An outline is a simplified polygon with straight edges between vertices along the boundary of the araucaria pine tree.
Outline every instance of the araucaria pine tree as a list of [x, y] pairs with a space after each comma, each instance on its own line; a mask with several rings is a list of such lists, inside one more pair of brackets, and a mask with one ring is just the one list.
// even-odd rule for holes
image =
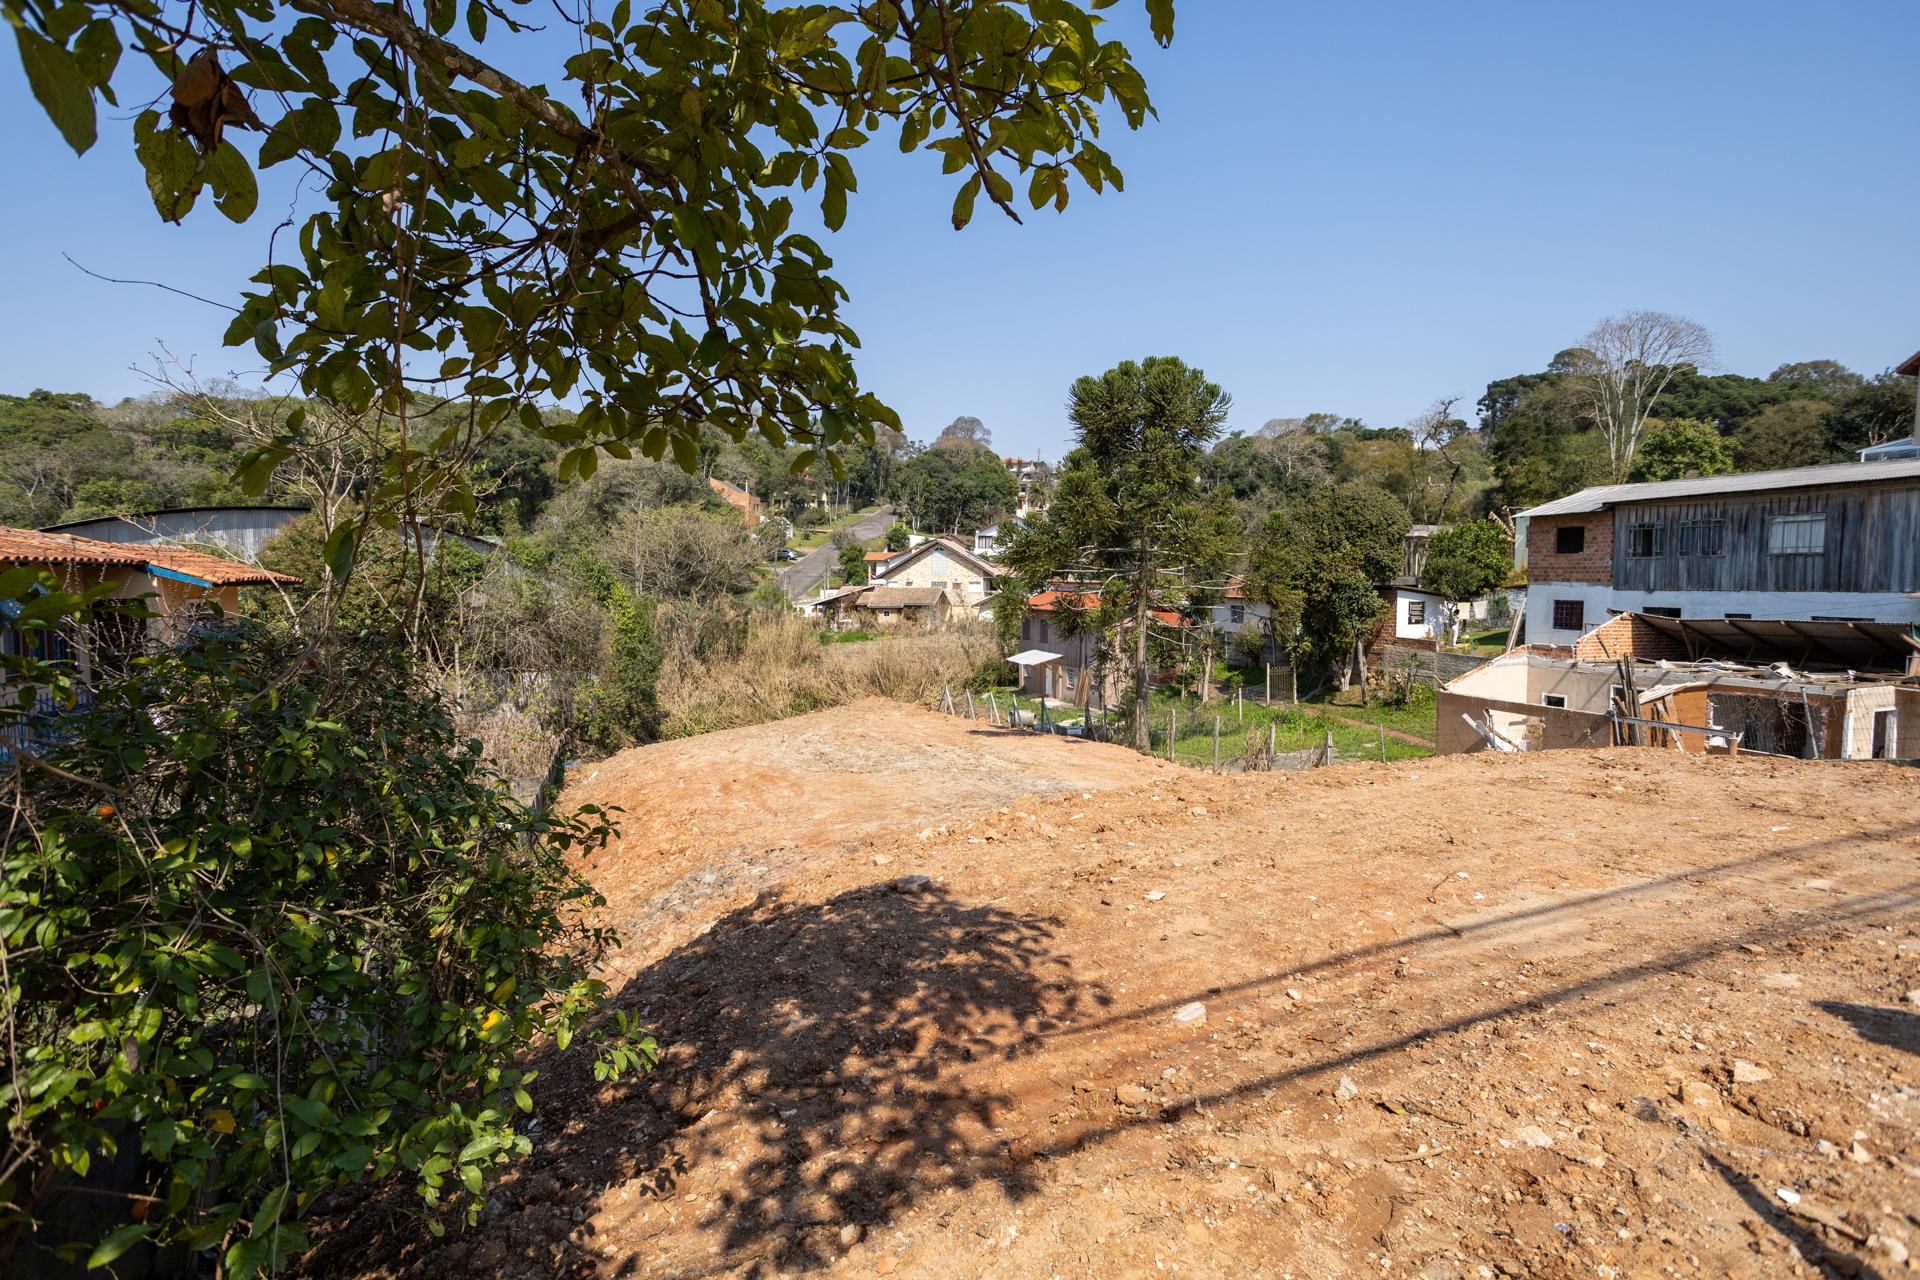
[[1174, 357], [1152, 357], [1140, 362], [1127, 361], [1098, 376], [1081, 377], [1072, 387], [1069, 413], [1077, 444], [1062, 464], [1049, 510], [1025, 522], [1007, 555], [1018, 576], [1036, 585], [1063, 574], [1088, 581], [1100, 600], [1089, 621], [1100, 628], [1107, 652], [1129, 655], [1133, 690], [1132, 737], [1137, 748], [1149, 748], [1148, 695], [1152, 666], [1149, 656], [1154, 610], [1178, 607], [1223, 576], [1240, 543], [1239, 527], [1231, 512], [1204, 496], [1197, 477], [1200, 460], [1225, 421], [1231, 399], [1199, 370]]

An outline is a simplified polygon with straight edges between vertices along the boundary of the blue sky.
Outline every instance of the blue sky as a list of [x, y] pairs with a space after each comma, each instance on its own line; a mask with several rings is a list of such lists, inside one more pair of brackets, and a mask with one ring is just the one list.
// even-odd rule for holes
[[[1201, 366], [1236, 398], [1232, 427], [1251, 431], [1269, 417], [1328, 410], [1398, 426], [1442, 394], [1474, 401], [1489, 379], [1537, 369], [1604, 315], [1637, 306], [1688, 314], [1717, 334], [1724, 369], [1762, 375], [1784, 360], [1829, 357], [1874, 373], [1920, 348], [1920, 153], [1911, 131], [1920, 114], [1920, 3], [1296, 4], [1265, 0], [1182, 0], [1173, 48], [1154, 49], [1131, 14], [1122, 18], [1162, 117], [1136, 135], [1113, 121], [1106, 138], [1128, 176], [1124, 195], [1077, 195], [1065, 214], [1035, 213], [1017, 228], [982, 202], [971, 227], [956, 235], [946, 223], [953, 187], [931, 156], [901, 157], [889, 142], [856, 156], [862, 182], [843, 231], [828, 241], [863, 341], [862, 376], [924, 440], [959, 413], [983, 418], [1003, 451], [1058, 458], [1068, 436], [1062, 408], [1070, 380], [1123, 358], [1171, 352]], [[63, 251], [106, 275], [155, 279], [215, 298], [231, 297], [257, 264], [289, 193], [269, 181], [254, 221], [236, 228], [207, 207], [176, 228], [154, 217], [121, 125], [83, 159], [69, 153], [27, 95], [16, 59], [0, 55], [11, 197], [0, 203], [7, 304], [0, 312], [0, 390], [85, 389], [107, 400], [149, 389], [134, 371], [163, 342], [205, 376], [249, 373], [247, 354], [221, 348], [222, 313], [159, 291], [99, 283], [68, 266]]]

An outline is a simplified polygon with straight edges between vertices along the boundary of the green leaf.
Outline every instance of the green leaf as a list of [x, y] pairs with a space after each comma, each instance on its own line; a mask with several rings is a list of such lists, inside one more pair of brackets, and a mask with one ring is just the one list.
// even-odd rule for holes
[[95, 1247], [89, 1256], [86, 1265], [89, 1270], [107, 1266], [119, 1258], [135, 1245], [147, 1237], [151, 1229], [146, 1223], [134, 1223], [119, 1228], [108, 1235]]
[[94, 20], [82, 29], [73, 46], [73, 56], [82, 74], [89, 84], [98, 87], [106, 87], [121, 55], [122, 47], [111, 21], [103, 18]]
[[148, 110], [136, 119], [134, 129], [136, 155], [146, 172], [149, 191], [161, 216], [168, 221], [178, 222], [191, 210], [200, 186], [201, 158], [191, 142], [173, 129], [159, 127], [160, 118], [157, 112]]
[[822, 216], [825, 224], [829, 230], [838, 231], [845, 222], [847, 206], [846, 192], [835, 174], [829, 169], [822, 197]]
[[258, 195], [255, 177], [245, 159], [232, 142], [223, 140], [209, 158], [207, 171], [215, 193], [217, 206], [223, 214], [236, 223], [247, 221], [256, 208]]
[[975, 201], [981, 186], [980, 177], [976, 172], [962, 187], [955, 200], [952, 213], [952, 225], [957, 230], [963, 229], [971, 219]]
[[351, 523], [342, 523], [335, 528], [323, 544], [322, 557], [325, 564], [336, 580], [342, 580], [346, 578], [353, 564], [356, 552], [359, 533], [357, 526]]
[[677, 433], [671, 437], [671, 447], [676, 465], [688, 473], [694, 472], [698, 466], [698, 445], [696, 440], [686, 435]]
[[1174, 0], [1147, 0], [1146, 8], [1149, 15], [1152, 35], [1156, 42], [1164, 47], [1171, 43], [1174, 33]]
[[97, 136], [94, 101], [79, 61], [65, 49], [23, 26], [17, 26], [15, 32], [24, 71], [33, 94], [68, 144], [79, 154], [84, 154], [95, 142]]

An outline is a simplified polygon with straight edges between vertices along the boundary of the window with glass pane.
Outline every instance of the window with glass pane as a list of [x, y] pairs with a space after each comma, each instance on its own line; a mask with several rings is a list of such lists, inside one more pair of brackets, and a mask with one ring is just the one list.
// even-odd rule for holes
[[1770, 555], [1823, 555], [1825, 547], [1826, 516], [1822, 514], [1775, 516], [1769, 519], [1767, 527], [1767, 550]]

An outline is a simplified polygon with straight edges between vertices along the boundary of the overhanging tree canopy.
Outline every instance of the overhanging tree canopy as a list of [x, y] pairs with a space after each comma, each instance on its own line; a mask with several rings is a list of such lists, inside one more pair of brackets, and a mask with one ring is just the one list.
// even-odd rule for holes
[[[835, 448], [898, 419], [858, 384], [830, 260], [817, 240], [794, 227], [796, 199], [816, 199], [825, 226], [838, 229], [857, 181], [849, 156], [885, 128], [905, 151], [930, 150], [959, 182], [952, 222], [964, 227], [981, 195], [1017, 220], [1019, 204], [1065, 206], [1075, 178], [1097, 192], [1122, 177], [1096, 138], [1106, 105], [1136, 128], [1153, 109], [1128, 49], [1100, 33], [1105, 0], [930, 0], [784, 5], [762, 0], [621, 0], [608, 9], [556, 7], [575, 51], [540, 84], [507, 73], [541, 51], [527, 0], [67, 0], [1, 0], [35, 96], [77, 152], [96, 141], [96, 103], [160, 101], [134, 121], [135, 150], [161, 217], [184, 219], [205, 192], [235, 222], [255, 215], [257, 166], [300, 165], [320, 196], [294, 230], [276, 234], [228, 333], [315, 399], [394, 420], [394, 464], [378, 503], [445, 485], [456, 509], [472, 503], [443, 455], [514, 415], [567, 448], [562, 474], [592, 472], [597, 449], [696, 464], [701, 425], [814, 444], [837, 470]], [[464, 418], [408, 434], [413, 406], [423, 395], [462, 401]], [[292, 410], [286, 439], [260, 453], [255, 479], [299, 445], [300, 409]], [[1171, 40], [1173, 0], [1144, 0], [1156, 41]], [[578, 402], [570, 421], [543, 420], [539, 404]], [[263, 133], [255, 155], [235, 144], [249, 129]]]

